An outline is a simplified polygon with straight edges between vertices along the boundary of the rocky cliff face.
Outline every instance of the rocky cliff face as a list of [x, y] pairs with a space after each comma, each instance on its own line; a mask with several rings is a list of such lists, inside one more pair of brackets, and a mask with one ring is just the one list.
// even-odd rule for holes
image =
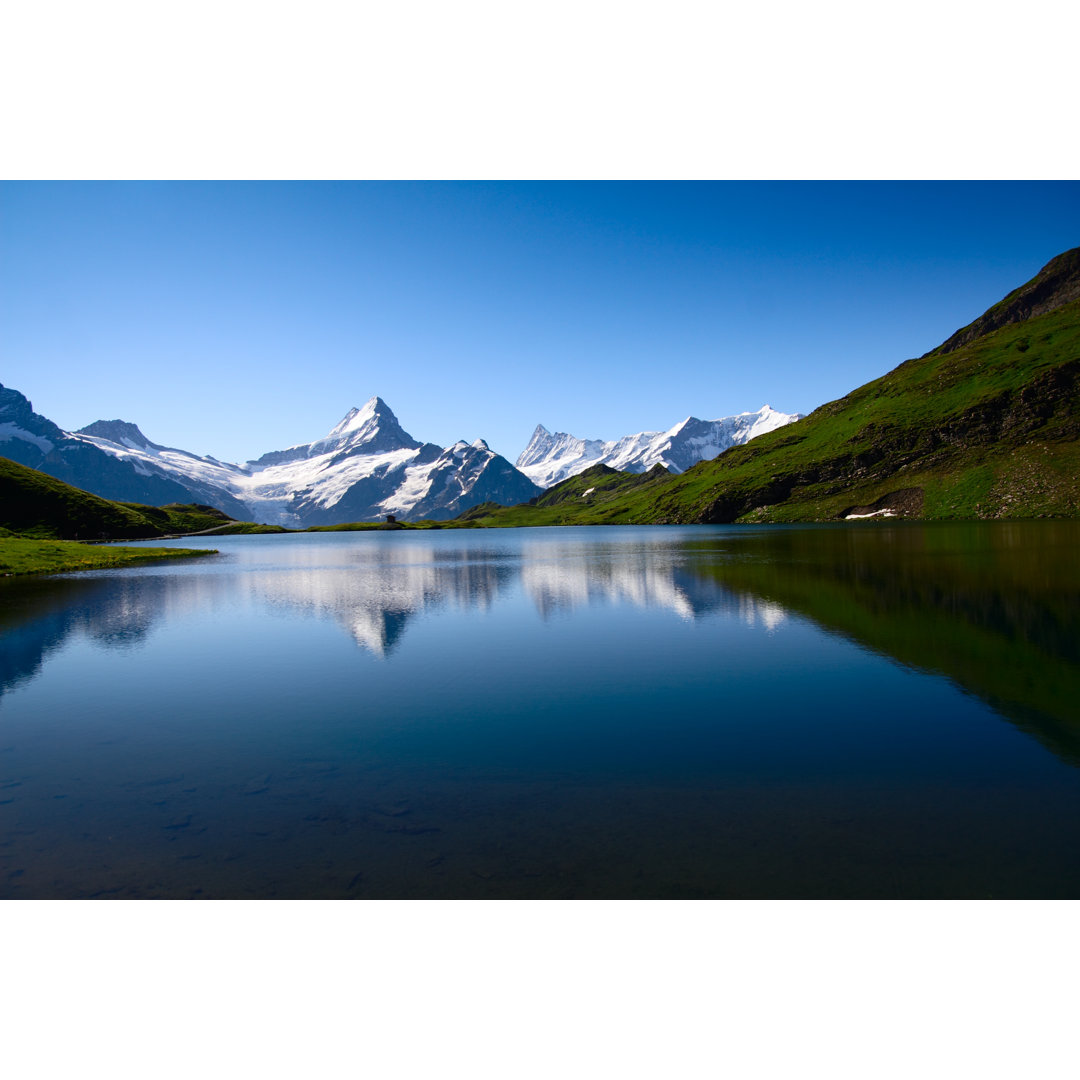
[[89, 435], [108, 440], [112, 442], [134, 448], [155, 449], [160, 450], [165, 448], [150, 441], [141, 431], [137, 425], [120, 420], [104, 421], [100, 420], [78, 430], [76, 434]]

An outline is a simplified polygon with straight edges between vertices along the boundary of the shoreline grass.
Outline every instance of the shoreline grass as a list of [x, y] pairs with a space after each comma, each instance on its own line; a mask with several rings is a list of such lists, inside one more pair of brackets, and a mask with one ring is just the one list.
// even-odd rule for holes
[[217, 554], [215, 549], [150, 548], [92, 545], [71, 541], [0, 537], [0, 576], [7, 577], [40, 574], [64, 573], [85, 570], [119, 568], [164, 559], [186, 558]]

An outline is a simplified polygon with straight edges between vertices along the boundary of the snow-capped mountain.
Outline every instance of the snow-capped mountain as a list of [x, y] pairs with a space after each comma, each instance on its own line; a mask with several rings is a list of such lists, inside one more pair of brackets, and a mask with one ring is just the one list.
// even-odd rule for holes
[[383, 400], [374, 396], [360, 409], [353, 408], [323, 439], [275, 451], [241, 465], [152, 443], [136, 425], [121, 421], [99, 421], [70, 434], [34, 412], [28, 400], [17, 392], [0, 386], [0, 453], [104, 497], [155, 504], [192, 501], [213, 505], [238, 518], [295, 527], [381, 519], [386, 513], [408, 518], [447, 519], [480, 502], [492, 501], [508, 505], [528, 500], [541, 491], [481, 439], [444, 448], [412, 439]]
[[526, 501], [540, 490], [481, 439], [471, 443], [459, 442], [445, 449], [415, 440], [401, 428], [391, 409], [376, 396], [361, 409], [352, 409], [324, 439], [265, 455], [245, 466], [245, 474], [234, 481], [238, 495], [258, 520], [274, 523], [314, 525], [380, 519], [387, 514], [408, 518], [448, 519], [475, 504], [490, 500], [507, 506]]
[[611, 441], [581, 439], [563, 432], [552, 434], [541, 425], [537, 426], [528, 445], [516, 461], [516, 467], [540, 487], [547, 488], [596, 464], [603, 464], [621, 471], [644, 473], [658, 463], [674, 473], [680, 473], [700, 461], [714, 458], [727, 449], [801, 418], [800, 414], [783, 414], [766, 405], [759, 410], [704, 422], [691, 416], [665, 432], [640, 432]]
[[[227, 482], [230, 471], [237, 467], [222, 463], [211, 457], [202, 457], [185, 451], [156, 444], [147, 438], [135, 424], [118, 420], [106, 421], [99, 420], [73, 433], [65, 433], [74, 443], [67, 452], [78, 452], [78, 448], [92, 448], [104, 454], [117, 465], [125, 465], [137, 475], [152, 478], [175, 485], [186, 493], [183, 497], [174, 497], [167, 501], [194, 502], [214, 506], [239, 519], [249, 519], [249, 509]], [[83, 471], [87, 482], [68, 481], [96, 494], [117, 498], [88, 485], [98, 482], [94, 468]], [[52, 471], [47, 464], [35, 466], [46, 472]], [[128, 497], [128, 501], [150, 501]]]
[[[213, 484], [204, 484], [195, 477], [187, 479], [181, 469], [167, 467], [165, 449], [152, 444], [131, 424], [112, 431], [120, 438], [143, 444], [149, 448], [136, 464], [102, 448], [107, 441], [66, 432], [45, 417], [34, 412], [31, 403], [19, 392], [0, 385], [0, 455], [45, 472], [66, 482], [109, 499], [155, 505], [173, 503], [209, 503], [234, 516], [244, 517], [245, 507], [227, 492]], [[109, 442], [107, 446], [122, 449], [122, 445]], [[183, 451], [167, 451], [181, 456]]]

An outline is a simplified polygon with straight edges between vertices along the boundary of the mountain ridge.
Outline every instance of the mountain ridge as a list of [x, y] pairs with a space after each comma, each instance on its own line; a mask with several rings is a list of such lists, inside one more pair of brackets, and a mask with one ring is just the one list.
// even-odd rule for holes
[[995, 330], [1051, 312], [1069, 303], [1080, 300], [1080, 247], [1065, 251], [1048, 262], [1034, 278], [1015, 289], [971, 323], [955, 332], [952, 336], [925, 356], [953, 351]]
[[108, 440], [123, 445], [160, 450], [167, 448], [151, 441], [143, 434], [137, 425], [117, 419], [109, 421], [99, 420], [77, 430], [74, 434], [81, 435], [88, 435]]
[[604, 464], [621, 471], [644, 473], [659, 463], [671, 473], [680, 473], [702, 460], [710, 460], [734, 445], [740, 445], [762, 434], [798, 420], [801, 414], [782, 414], [766, 404], [761, 409], [712, 420], [701, 420], [691, 415], [666, 430], [640, 432], [609, 441], [582, 439], [565, 432], [550, 433], [542, 424], [538, 424], [528, 444], [515, 461], [516, 466], [539, 486], [548, 488], [596, 464]]
[[352, 407], [323, 438], [268, 453], [241, 465], [153, 443], [136, 424], [121, 420], [98, 420], [75, 432], [67, 432], [34, 411], [30, 402], [17, 391], [0, 386], [0, 453], [104, 498], [153, 505], [196, 502], [214, 506], [238, 520], [258, 520], [293, 528], [380, 520], [386, 515], [448, 519], [476, 503], [490, 501], [506, 506], [538, 495], [541, 490], [480, 439], [444, 448], [412, 438], [380, 396], [371, 397], [362, 407]]
[[629, 491], [545, 509], [521, 506], [473, 518], [472, 525], [785, 522], [907, 517], [942, 520], [1080, 516], [1080, 271], [1080, 248], [1051, 259], [1042, 271], [929, 353], [903, 362], [884, 375], [815, 410], [809, 416], [700, 463], [644, 492]]

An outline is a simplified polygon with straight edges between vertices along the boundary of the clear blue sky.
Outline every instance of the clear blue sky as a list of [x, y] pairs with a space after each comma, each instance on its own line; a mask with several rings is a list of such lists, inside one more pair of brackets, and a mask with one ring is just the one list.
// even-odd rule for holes
[[669, 426], [689, 414], [712, 418], [769, 405], [805, 413], [939, 343], [1080, 238], [1080, 183], [1065, 183], [133, 183], [7, 183], [0, 187], [0, 381], [30, 396], [36, 409], [70, 430], [102, 418], [134, 421], [155, 441], [237, 461], [323, 435], [351, 407], [378, 393], [415, 437], [442, 445], [479, 436], [513, 460], [537, 424], [600, 439]]

